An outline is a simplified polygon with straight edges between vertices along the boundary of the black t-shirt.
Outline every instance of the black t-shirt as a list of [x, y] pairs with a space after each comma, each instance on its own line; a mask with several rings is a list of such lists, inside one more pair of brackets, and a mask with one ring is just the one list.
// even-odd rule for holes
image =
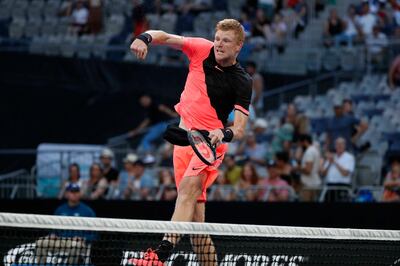
[[104, 173], [104, 175], [106, 178], [108, 182], [118, 180], [119, 175], [119, 171], [118, 170], [114, 168], [110, 168], [110, 170], [106, 173]]

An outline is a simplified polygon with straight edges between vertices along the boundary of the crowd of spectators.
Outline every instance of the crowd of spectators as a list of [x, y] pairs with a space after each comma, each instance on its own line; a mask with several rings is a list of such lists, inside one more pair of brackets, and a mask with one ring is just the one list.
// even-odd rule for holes
[[[237, 201], [286, 201], [290, 200], [313, 201], [321, 200], [321, 190], [324, 185], [331, 189], [323, 197], [329, 201], [349, 201], [351, 196], [349, 191], [353, 188], [357, 156], [363, 152], [365, 148], [357, 146], [360, 138], [368, 128], [368, 123], [355, 117], [350, 98], [334, 104], [333, 116], [329, 119], [324, 140], [313, 138], [309, 118], [297, 110], [295, 104], [289, 104], [279, 126], [274, 130], [269, 130], [268, 122], [262, 116], [251, 120], [246, 136], [242, 141], [233, 143], [224, 160], [215, 183], [210, 189], [208, 195], [210, 200]], [[123, 169], [116, 169], [111, 166], [116, 164], [114, 153], [109, 149], [105, 149], [99, 159], [100, 163], [94, 163], [90, 168], [90, 177], [86, 180], [80, 180], [79, 164], [70, 164], [68, 177], [60, 192], [60, 198], [64, 197], [66, 188], [73, 183], [80, 187], [82, 196], [85, 200], [104, 199], [149, 200], [174, 200], [177, 194], [175, 186], [172, 165], [172, 145], [162, 142], [146, 151], [135, 150], [138, 153], [128, 153], [123, 160]], [[394, 160], [382, 183], [385, 190], [380, 200], [389, 201], [400, 200], [397, 188], [400, 184], [399, 162]]]
[[380, 67], [385, 67], [388, 60], [386, 51], [389, 45], [389, 38], [398, 38], [400, 35], [400, 6], [397, 0], [364, 0], [357, 4], [350, 4], [347, 9], [347, 13], [342, 15], [338, 14], [337, 8], [332, 8], [324, 25], [323, 36], [323, 44], [327, 47], [338, 47], [342, 45], [350, 47], [360, 44], [365, 44], [369, 57], [367, 60], [371, 63]]

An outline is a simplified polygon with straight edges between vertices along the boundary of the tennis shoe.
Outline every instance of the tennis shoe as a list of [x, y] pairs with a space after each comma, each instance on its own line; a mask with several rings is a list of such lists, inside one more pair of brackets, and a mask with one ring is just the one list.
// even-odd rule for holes
[[150, 248], [144, 253], [144, 258], [133, 258], [128, 260], [129, 265], [142, 266], [164, 266], [164, 263], [160, 261], [156, 252]]

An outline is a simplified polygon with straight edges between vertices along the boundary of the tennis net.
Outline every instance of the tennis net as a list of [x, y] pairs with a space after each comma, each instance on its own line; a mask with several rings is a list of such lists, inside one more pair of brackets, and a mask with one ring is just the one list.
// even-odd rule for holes
[[[175, 222], [73, 217], [23, 214], [0, 213], [0, 251], [4, 266], [51, 265], [130, 265], [130, 259], [143, 257], [147, 247], [156, 247], [165, 234], [182, 236], [179, 242], [174, 248], [165, 265], [220, 265], [224, 266], [233, 265], [253, 266], [258, 265], [284, 266], [315, 265], [400, 265], [400, 231], [317, 228], [265, 226], [250, 225], [182, 223]], [[208, 252], [213, 254], [200, 254]], [[205, 258], [211, 258], [208, 262]]]

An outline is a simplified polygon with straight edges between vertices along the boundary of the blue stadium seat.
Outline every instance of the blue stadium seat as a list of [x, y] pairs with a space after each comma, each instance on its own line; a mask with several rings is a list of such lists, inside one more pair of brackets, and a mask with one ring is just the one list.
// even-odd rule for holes
[[391, 144], [399, 141], [400, 139], [400, 132], [384, 132], [383, 134], [383, 138], [384, 140], [389, 142], [389, 144]]
[[382, 115], [383, 111], [382, 109], [366, 109], [368, 110], [363, 110], [363, 113], [364, 115], [369, 117], [370, 118], [374, 116], [381, 115]]
[[351, 96], [352, 101], [356, 103], [356, 104], [363, 101], [368, 101], [372, 98], [371, 97], [370, 95], [362, 94], [355, 94]]

